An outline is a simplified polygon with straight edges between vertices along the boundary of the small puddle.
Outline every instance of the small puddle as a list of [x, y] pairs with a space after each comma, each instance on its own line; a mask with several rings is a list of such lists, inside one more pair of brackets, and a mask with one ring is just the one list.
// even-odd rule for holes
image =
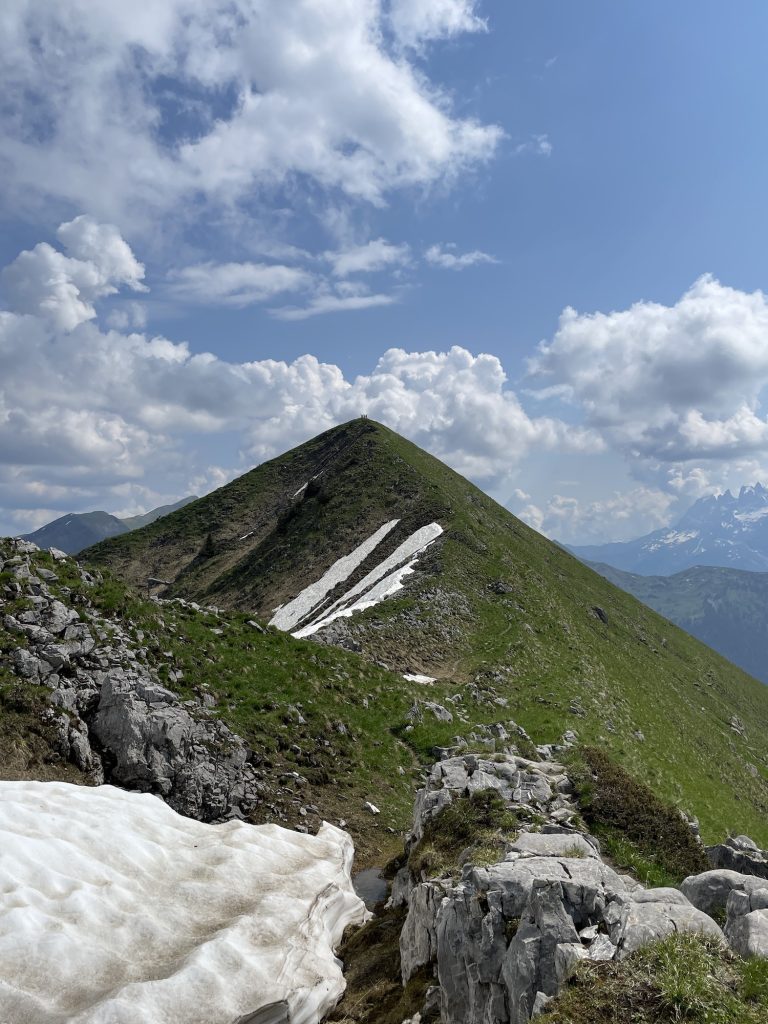
[[353, 886], [356, 893], [363, 901], [368, 909], [372, 909], [377, 904], [386, 899], [388, 894], [388, 885], [381, 873], [381, 868], [373, 867], [359, 872], [353, 878]]

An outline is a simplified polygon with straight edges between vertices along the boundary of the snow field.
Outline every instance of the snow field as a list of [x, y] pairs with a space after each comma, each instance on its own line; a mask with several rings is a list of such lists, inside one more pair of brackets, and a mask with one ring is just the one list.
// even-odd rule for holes
[[16, 1024], [226, 1024], [275, 1004], [275, 1020], [287, 1015], [292, 1024], [316, 1024], [334, 1005], [345, 989], [340, 966], [333, 953], [347, 924], [363, 922], [366, 910], [351, 886], [352, 842], [347, 834], [325, 822], [315, 837], [268, 825], [258, 827], [235, 821], [211, 826], [180, 816], [158, 798], [105, 786], [92, 788], [59, 783], [2, 782], [0, 794], [0, 1021]]
[[403, 579], [414, 571], [414, 567], [420, 556], [443, 532], [443, 528], [436, 522], [415, 531], [396, 550], [373, 569], [360, 581], [312, 622], [292, 634], [298, 638], [306, 638], [340, 617], [349, 617], [356, 612], [374, 606], [403, 588]]
[[370, 554], [381, 541], [398, 523], [399, 518], [384, 525], [350, 553], [337, 560], [320, 579], [300, 592], [298, 596], [276, 610], [269, 624], [284, 631], [290, 631], [316, 608], [327, 594], [349, 577], [352, 573]]

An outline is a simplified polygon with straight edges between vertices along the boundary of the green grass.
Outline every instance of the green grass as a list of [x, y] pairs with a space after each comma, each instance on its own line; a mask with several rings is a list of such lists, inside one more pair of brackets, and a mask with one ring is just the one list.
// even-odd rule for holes
[[[227, 612], [218, 615], [183, 607], [176, 603], [157, 605], [105, 572], [94, 586], [84, 583], [74, 561], [58, 563], [42, 552], [32, 562], [58, 572], [58, 583], [49, 585], [56, 595], [83, 613], [88, 601], [109, 621], [126, 628], [136, 647], [146, 648], [148, 664], [156, 669], [161, 679], [183, 699], [211, 696], [215, 712], [253, 748], [256, 766], [277, 796], [258, 811], [254, 820], [283, 820], [316, 828], [322, 818], [336, 822], [344, 819], [355, 840], [359, 863], [381, 863], [402, 849], [402, 838], [411, 824], [414, 791], [422, 768], [433, 760], [432, 747], [446, 739], [445, 726], [428, 714], [412, 735], [408, 730], [408, 712], [416, 699], [425, 697], [424, 688], [347, 651], [298, 640], [271, 628], [262, 633], [251, 627], [245, 613]], [[33, 778], [43, 764], [57, 762], [49, 731], [40, 726], [40, 712], [46, 705], [48, 688], [18, 681], [9, 666], [13, 648], [26, 644], [25, 637], [4, 631], [0, 613], [0, 774], [27, 770]], [[490, 719], [487, 709], [470, 701], [467, 706], [469, 723], [457, 721], [450, 726], [451, 734], [469, 730], [477, 720]], [[447, 683], [429, 689], [430, 698], [446, 701], [452, 688]], [[381, 809], [375, 818], [363, 806], [368, 799]], [[319, 809], [302, 817], [300, 806]], [[23, 598], [4, 607], [25, 605]], [[76, 769], [60, 766], [70, 774]]]
[[519, 822], [496, 791], [488, 789], [477, 792], [468, 797], [458, 797], [426, 824], [422, 838], [410, 851], [408, 861], [409, 871], [415, 880], [432, 877], [443, 877], [448, 874], [459, 875], [461, 867], [461, 856], [464, 851], [473, 864], [494, 863], [503, 857], [506, 843], [517, 838]]
[[548, 1006], [541, 1017], [542, 1024], [705, 1024], [764, 1024], [768, 1017], [768, 962], [763, 960], [744, 962], [714, 942], [690, 935], [677, 934], [646, 947], [624, 961], [600, 965], [580, 964], [561, 996]]
[[[566, 728], [575, 730], [584, 744], [601, 747], [662, 798], [698, 816], [706, 841], [720, 840], [728, 831], [746, 833], [768, 847], [768, 689], [534, 532], [457, 474], [396, 434], [372, 422], [358, 420], [330, 431], [147, 528], [104, 542], [87, 555], [134, 583], [151, 573], [175, 581], [171, 591], [268, 618], [274, 607], [314, 580], [336, 559], [393, 517], [402, 520], [375, 555], [382, 558], [414, 528], [436, 519], [446, 531], [421, 561], [405, 593], [344, 622], [368, 660], [382, 662], [397, 671], [420, 671], [447, 681], [429, 694], [435, 699], [455, 692], [480, 694], [467, 716], [476, 724], [514, 718], [539, 742], [556, 742]], [[417, 760], [425, 761], [433, 744], [447, 744], [463, 727], [423, 724], [398, 735]], [[316, 485], [294, 502], [291, 494], [318, 471]], [[745, 738], [730, 730], [733, 713], [748, 725]], [[199, 558], [210, 532], [214, 554]], [[605, 611], [607, 624], [594, 613], [596, 606]]]

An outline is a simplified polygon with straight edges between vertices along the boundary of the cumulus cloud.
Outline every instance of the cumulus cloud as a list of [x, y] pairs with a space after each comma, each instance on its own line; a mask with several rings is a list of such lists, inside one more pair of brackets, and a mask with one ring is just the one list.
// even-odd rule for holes
[[675, 507], [677, 497], [659, 489], [640, 486], [623, 492], [617, 492], [607, 498], [593, 501], [556, 494], [541, 506], [531, 502], [521, 508], [516, 514], [538, 531], [559, 540], [583, 544], [592, 542], [603, 543], [607, 540], [630, 539], [638, 534], [638, 524], [642, 523], [645, 532], [668, 524], [671, 510]]
[[733, 459], [764, 450], [768, 444], [768, 422], [761, 411], [760, 394], [768, 382], [768, 301], [761, 291], [749, 293], [725, 286], [708, 274], [697, 280], [674, 306], [641, 301], [626, 310], [608, 313], [581, 314], [566, 308], [552, 341], [542, 343], [528, 370], [543, 396], [555, 396], [580, 405], [590, 426], [631, 460], [665, 463]]
[[[180, 495], [200, 488], [201, 479], [219, 480], [209, 466], [209, 444], [200, 441], [206, 434], [228, 439], [234, 465], [242, 470], [330, 426], [364, 413], [390, 425], [470, 476], [493, 487], [508, 477], [522, 457], [534, 450], [592, 451], [601, 444], [595, 434], [548, 417], [529, 417], [511, 388], [499, 359], [457, 347], [444, 352], [389, 349], [369, 373], [347, 378], [339, 367], [306, 355], [292, 361], [268, 360], [234, 363], [209, 353], [193, 354], [183, 342], [102, 328], [89, 317], [72, 326], [59, 323], [41, 304], [36, 312], [0, 311], [0, 502], [14, 502], [12, 509], [55, 509], [63, 492], [64, 513], [80, 494], [90, 507], [106, 504], [97, 496], [111, 495], [117, 508], [118, 486], [144, 487], [154, 494], [172, 489]], [[337, 301], [374, 300], [376, 296], [355, 294], [356, 285], [342, 281]]]
[[394, 34], [402, 47], [419, 49], [425, 42], [452, 37], [469, 32], [487, 31], [487, 23], [477, 13], [478, 3], [474, 0], [392, 0], [390, 12], [390, 21]]
[[375, 272], [392, 266], [399, 267], [406, 266], [410, 261], [410, 247], [406, 244], [393, 244], [382, 238], [378, 238], [362, 245], [355, 246], [336, 252], [329, 252], [324, 255], [331, 262], [334, 274], [339, 277], [346, 277], [351, 274]]
[[130, 248], [113, 225], [99, 224], [88, 216], [80, 216], [58, 228], [57, 236], [71, 255], [66, 255], [46, 243], [40, 243], [31, 250], [22, 252], [0, 275], [0, 285], [7, 304], [14, 311], [46, 316], [61, 330], [72, 330], [79, 324], [96, 316], [93, 303], [99, 298], [116, 293], [122, 284], [136, 291], [145, 291], [143, 265], [136, 260]]
[[246, 262], [240, 263], [220, 263], [206, 262], [172, 271], [169, 275], [171, 293], [177, 298], [194, 303], [221, 305], [240, 308], [272, 298], [281, 293], [303, 290], [312, 284], [312, 275], [298, 268], [283, 265]]
[[[380, 0], [140, 0], [127, 6], [108, 0], [21, 0], [0, 9], [0, 155], [8, 200], [17, 203], [52, 197], [90, 210], [96, 216], [118, 219], [179, 210], [180, 201], [192, 197], [228, 204], [257, 199], [267, 190], [297, 182], [355, 199], [381, 205], [392, 190], [444, 181], [491, 158], [503, 133], [499, 127], [455, 114], [449, 96], [387, 41], [388, 7]], [[448, 36], [482, 27], [469, 0], [409, 0], [391, 9], [401, 42]]]
[[494, 257], [484, 252], [477, 250], [459, 253], [456, 243], [445, 243], [431, 245], [425, 252], [425, 261], [434, 266], [459, 271], [478, 264], [492, 264], [498, 262]]

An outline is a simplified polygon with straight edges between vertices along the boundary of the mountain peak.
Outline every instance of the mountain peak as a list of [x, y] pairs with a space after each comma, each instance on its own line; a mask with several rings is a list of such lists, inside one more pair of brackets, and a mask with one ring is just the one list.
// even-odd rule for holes
[[[691, 779], [691, 764], [704, 776], [712, 770], [711, 737], [724, 694], [740, 694], [738, 707], [757, 707], [756, 737], [768, 719], [768, 691], [592, 572], [432, 456], [377, 422], [360, 418], [333, 428], [155, 523], [100, 544], [82, 556], [139, 585], [151, 577], [172, 581], [165, 595], [243, 612], [242, 622], [262, 618], [277, 655], [269, 701], [258, 698], [245, 644], [239, 652], [238, 691], [263, 715], [274, 707], [274, 695], [286, 689], [279, 653], [285, 644], [315, 642], [312, 657], [320, 657], [324, 646], [344, 647], [405, 677], [420, 689], [393, 716], [404, 767], [436, 744], [424, 721], [439, 720], [441, 745], [450, 744], [464, 723], [478, 722], [478, 706], [501, 721], [505, 738], [516, 722], [552, 743], [567, 729], [575, 729], [583, 742], [600, 744], [635, 763], [663, 764], [665, 792], [679, 796], [681, 778]], [[738, 827], [749, 832], [762, 820], [762, 783], [745, 771], [746, 754], [725, 735], [714, 761], [725, 791], [738, 779], [739, 804], [712, 808], [691, 791], [692, 811], [707, 815], [710, 828]], [[301, 748], [309, 765], [328, 731], [349, 738], [350, 718], [336, 720], [329, 711], [324, 733], [296, 735], [287, 724], [281, 742]], [[340, 681], [331, 674], [320, 688], [300, 680], [301, 700], [326, 708]], [[356, 698], [374, 716], [391, 695], [363, 684]], [[344, 788], [346, 768], [332, 772]]]
[[715, 566], [764, 572], [768, 570], [768, 490], [759, 482], [741, 486], [736, 497], [730, 490], [700, 498], [681, 516], [674, 526], [657, 530], [643, 537], [621, 544], [583, 546], [571, 548], [577, 555], [591, 562], [601, 562], [626, 572], [655, 575], [669, 575], [696, 566]]
[[762, 497], [766, 495], [766, 490], [759, 481], [753, 485], [745, 485], [740, 488], [739, 496], [739, 500], [753, 496], [758, 496]]

